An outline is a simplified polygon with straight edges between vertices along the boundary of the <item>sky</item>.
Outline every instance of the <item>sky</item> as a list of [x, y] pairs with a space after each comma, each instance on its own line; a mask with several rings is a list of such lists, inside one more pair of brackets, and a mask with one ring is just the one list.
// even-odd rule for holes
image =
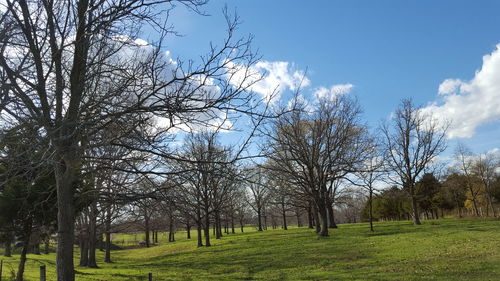
[[[176, 32], [183, 36], [168, 36], [165, 47], [176, 57], [196, 59], [199, 55], [207, 52], [210, 42], [218, 44], [225, 36], [225, 22], [221, 11], [226, 6], [231, 13], [237, 13], [241, 21], [238, 32], [239, 36], [254, 35], [252, 47], [263, 57], [254, 70], [264, 72], [266, 77], [254, 90], [258, 92], [267, 87], [277, 86], [281, 90], [280, 101], [286, 101], [303, 75], [302, 93], [307, 99], [319, 94], [344, 92], [357, 97], [363, 107], [366, 123], [374, 129], [381, 121], [388, 118], [403, 98], [413, 97], [414, 102], [441, 119], [451, 121], [452, 125], [448, 131], [448, 151], [444, 154], [451, 155], [458, 142], [463, 143], [477, 154], [500, 149], [500, 15], [500, 1], [495, 0], [467, 1], [424, 0], [400, 1], [393, 0], [365, 1], [356, 0], [334, 1], [270, 1], [266, 0], [236, 1], [211, 0], [201, 10], [208, 15], [202, 16], [181, 6], [173, 10], [169, 19]], [[147, 40], [147, 32], [141, 35]]]

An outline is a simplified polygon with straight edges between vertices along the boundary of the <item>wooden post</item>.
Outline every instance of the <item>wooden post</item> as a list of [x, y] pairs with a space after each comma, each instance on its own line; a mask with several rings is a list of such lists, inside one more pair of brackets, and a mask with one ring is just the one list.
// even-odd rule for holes
[[46, 267], [45, 265], [41, 265], [40, 268], [40, 281], [46, 281]]
[[2, 276], [3, 266], [3, 260], [0, 260], [0, 281], [2, 280]]
[[153, 275], [154, 274], [150, 273], [148, 275], [148, 280], [151, 281], [153, 280]]

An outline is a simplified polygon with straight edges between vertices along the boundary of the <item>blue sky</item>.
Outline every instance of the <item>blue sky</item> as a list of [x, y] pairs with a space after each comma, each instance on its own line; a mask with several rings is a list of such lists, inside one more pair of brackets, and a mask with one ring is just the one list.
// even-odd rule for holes
[[[463, 142], [475, 152], [480, 153], [500, 147], [500, 102], [500, 66], [500, 52], [495, 52], [500, 41], [500, 1], [493, 0], [469, 1], [355, 1], [267, 1], [263, 0], [243, 1], [211, 0], [202, 10], [211, 16], [200, 16], [181, 7], [174, 10], [171, 17], [171, 22], [182, 37], [168, 37], [166, 46], [174, 55], [185, 59], [194, 58], [207, 51], [209, 42], [216, 42], [224, 37], [225, 25], [221, 10], [226, 4], [230, 11], [236, 11], [242, 22], [238, 32], [242, 37], [250, 33], [254, 35], [253, 47], [258, 50], [266, 62], [288, 62], [287, 70], [291, 73], [307, 71], [309, 86], [304, 88], [304, 96], [310, 96], [321, 87], [329, 88], [341, 84], [353, 84], [350, 94], [357, 96], [363, 107], [368, 124], [375, 126], [395, 109], [402, 98], [413, 97], [416, 103], [423, 106], [433, 105], [437, 115], [457, 120], [454, 136], [450, 139], [448, 155], [458, 141]], [[469, 114], [472, 121], [459, 128]], [[289, 88], [284, 87], [282, 99], [286, 99]], [[491, 55], [491, 59], [483, 64], [484, 55]], [[440, 88], [446, 79], [453, 79]], [[483, 72], [475, 73], [483, 68]]]

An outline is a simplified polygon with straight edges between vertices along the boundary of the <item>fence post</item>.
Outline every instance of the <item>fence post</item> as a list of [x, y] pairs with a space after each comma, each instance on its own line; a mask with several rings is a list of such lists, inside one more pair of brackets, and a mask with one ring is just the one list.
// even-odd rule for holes
[[46, 267], [45, 265], [41, 265], [40, 268], [40, 281], [46, 281]]
[[3, 265], [3, 260], [0, 260], [0, 281], [2, 280]]
[[148, 280], [151, 281], [153, 280], [153, 275], [154, 274], [150, 273], [148, 275]]

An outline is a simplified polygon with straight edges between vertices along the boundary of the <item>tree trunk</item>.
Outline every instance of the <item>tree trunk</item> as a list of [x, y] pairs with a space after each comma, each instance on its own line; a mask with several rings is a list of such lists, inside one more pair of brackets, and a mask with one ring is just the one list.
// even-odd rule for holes
[[298, 209], [295, 211], [297, 220], [297, 225], [298, 227], [302, 227], [302, 224], [299, 211], [298, 210]]
[[319, 222], [320, 221], [318, 211], [317, 205], [313, 204], [312, 211], [312, 216], [313, 218], [316, 231], [317, 235], [318, 234], [321, 232], [321, 226]]
[[312, 212], [311, 202], [309, 202], [309, 205], [307, 209], [308, 219], [308, 228], [312, 229], [314, 227], [314, 223], [313, 222], [314, 218]]
[[191, 239], [191, 227], [189, 219], [188, 219], [186, 223], [186, 229], [187, 235], [187, 239]]
[[145, 239], [146, 247], [149, 248], [150, 246], [150, 229], [149, 218], [146, 213], [145, 216]]
[[240, 218], [240, 225], [241, 233], [245, 232], [244, 231], [244, 226], [243, 219]]
[[18, 266], [18, 270], [17, 274], [16, 281], [23, 281], [25, 266], [27, 258], [28, 246], [29, 248], [31, 234], [32, 230], [32, 220], [28, 219], [23, 228], [23, 245], [20, 257], [20, 262]]
[[234, 214], [231, 214], [231, 233], [234, 234], [235, 234], [235, 225], [234, 218]]
[[207, 209], [205, 211], [205, 234], [204, 232], [205, 238], [205, 245], [206, 247], [210, 247], [211, 246], [210, 241], [210, 215]]
[[414, 187], [410, 187], [411, 199], [413, 212], [414, 218], [414, 224], [417, 225], [421, 225], [418, 208], [418, 205], [416, 197], [414, 193]]
[[[318, 235], [323, 236], [328, 236], [328, 230], [329, 226], [328, 215], [327, 206], [325, 206], [325, 204], [324, 200], [319, 199], [317, 205], [318, 210], [317, 214], [318, 213], [321, 220], [321, 226]], [[320, 224], [318, 223], [317, 223], [318, 225]]]
[[329, 197], [327, 197], [325, 201], [327, 214], [328, 218], [328, 227], [331, 228], [337, 228], [337, 226], [335, 222], [334, 210], [333, 209], [332, 203]]
[[374, 232], [373, 223], [373, 199], [373, 194], [372, 190], [370, 190], [369, 195], [369, 213], [370, 231], [373, 232]]
[[108, 209], [106, 213], [105, 228], [105, 261], [106, 263], [110, 263], [112, 262], [111, 259], [111, 211], [109, 206]]
[[286, 213], [284, 204], [282, 204], [282, 212], [283, 224], [283, 228], [284, 230], [288, 230], [286, 218]]
[[88, 243], [88, 237], [82, 235], [80, 238], [80, 261], [79, 266], [87, 266], [88, 264], [88, 257], [89, 252]]
[[57, 200], [58, 213], [57, 218], [58, 231], [56, 267], [57, 269], [57, 281], [74, 281], [74, 261], [73, 256], [74, 234], [74, 225], [75, 221], [74, 212], [74, 183], [78, 169], [77, 159], [76, 155], [65, 155], [64, 159], [59, 162], [55, 169], [56, 178]]
[[197, 208], [196, 213], [196, 217], [197, 235], [197, 245], [198, 247], [202, 247], [203, 246], [202, 239], [202, 225], [201, 212], [200, 208]]
[[257, 209], [258, 221], [258, 231], [263, 231], [262, 223], [262, 219], [261, 210], [260, 208]]
[[93, 200], [94, 200], [90, 208], [91, 208], [89, 220], [89, 227], [88, 248], [89, 246], [88, 252], [89, 250], [88, 257], [88, 262], [87, 267], [92, 268], [97, 268], [96, 256], [97, 240], [97, 230], [96, 228], [98, 212], [97, 207], [97, 196], [94, 196]]
[[221, 212], [217, 211], [215, 213], [215, 221], [214, 225], [215, 233], [215, 237], [216, 239], [220, 239], [222, 237], [221, 222], [220, 213]]
[[170, 216], [169, 225], [169, 242], [175, 242], [174, 231], [174, 221], [173, 216]]
[[23, 246], [20, 257], [20, 262], [18, 266], [18, 270], [17, 274], [16, 281], [23, 281], [23, 278], [27, 256], [29, 240], [29, 238], [27, 238], [27, 240], [23, 242]]

